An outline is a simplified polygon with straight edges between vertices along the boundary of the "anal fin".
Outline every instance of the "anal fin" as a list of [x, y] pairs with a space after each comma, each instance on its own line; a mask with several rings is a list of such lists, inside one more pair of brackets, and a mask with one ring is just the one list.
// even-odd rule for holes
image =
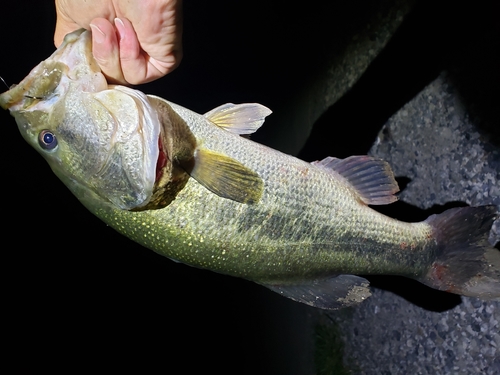
[[304, 303], [311, 306], [322, 309], [333, 310], [354, 305], [363, 301], [371, 295], [369, 288], [369, 282], [364, 278], [352, 275], [340, 275], [335, 277], [315, 281], [298, 285], [264, 285], [279, 294], [295, 301]]

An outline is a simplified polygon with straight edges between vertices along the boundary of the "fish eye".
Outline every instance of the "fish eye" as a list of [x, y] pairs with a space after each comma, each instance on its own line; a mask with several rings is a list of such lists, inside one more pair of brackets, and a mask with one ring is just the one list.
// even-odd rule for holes
[[58, 144], [56, 136], [50, 131], [48, 130], [45, 130], [41, 131], [38, 137], [38, 140], [41, 147], [46, 150], [53, 150], [57, 145]]

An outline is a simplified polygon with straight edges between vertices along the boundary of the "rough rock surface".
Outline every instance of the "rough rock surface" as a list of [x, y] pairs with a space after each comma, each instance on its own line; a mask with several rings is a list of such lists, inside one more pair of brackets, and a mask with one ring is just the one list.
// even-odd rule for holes
[[[500, 302], [488, 302], [462, 297], [462, 303], [444, 311], [433, 311], [419, 306], [389, 291], [374, 288], [372, 297], [352, 310], [350, 315], [340, 312], [330, 314], [339, 324], [343, 334], [347, 362], [360, 374], [485, 374], [494, 375], [500, 373]], [[500, 150], [490, 143], [491, 135], [479, 133], [472, 123], [448, 74], [443, 73], [390, 119], [381, 131], [370, 153], [388, 160], [397, 176], [405, 176], [412, 179], [400, 195], [401, 200], [424, 209], [454, 201], [459, 201], [474, 205], [491, 204], [500, 205]], [[424, 294], [429, 291], [417, 288], [399, 291], [407, 299], [412, 292]], [[491, 242], [498, 242], [498, 228], [495, 234], [492, 230]], [[434, 298], [449, 298], [445, 293]]]
[[345, 313], [341, 313], [342, 319], [333, 314], [341, 329], [345, 347], [345, 360], [348, 366], [354, 369], [353, 373], [367, 375], [414, 374], [438, 375], [453, 374], [461, 375], [472, 374], [497, 375], [500, 370], [500, 336], [499, 331], [500, 313], [499, 304], [485, 302], [470, 298], [463, 298], [463, 303], [446, 312], [431, 312], [410, 303], [390, 292], [375, 290], [374, 295], [358, 308], [354, 309], [349, 319], [350, 323], [346, 324]]
[[[370, 154], [380, 157], [389, 162], [396, 176], [404, 176], [411, 180], [399, 196], [402, 201], [424, 209], [430, 208], [434, 205], [443, 205], [449, 202], [460, 201], [475, 206], [488, 204], [500, 206], [500, 149], [491, 143], [492, 134], [479, 132], [461, 100], [460, 94], [445, 71], [409, 103], [389, 119], [379, 134]], [[492, 244], [500, 241], [500, 221], [496, 220], [491, 240]]]

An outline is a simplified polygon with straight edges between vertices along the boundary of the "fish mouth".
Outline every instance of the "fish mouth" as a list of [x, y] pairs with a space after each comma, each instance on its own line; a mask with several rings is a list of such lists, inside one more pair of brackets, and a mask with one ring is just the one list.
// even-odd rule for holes
[[92, 41], [90, 32], [84, 29], [80, 29], [66, 35], [63, 42], [55, 52], [47, 59], [38, 64], [19, 84], [10, 86], [10, 89], [0, 95], [0, 108], [13, 111], [29, 106], [34, 101], [47, 99], [56, 89], [60, 82], [63, 74], [66, 74], [76, 66], [81, 65], [83, 61], [87, 62], [91, 70], [96, 71], [100, 71], [92, 55]]

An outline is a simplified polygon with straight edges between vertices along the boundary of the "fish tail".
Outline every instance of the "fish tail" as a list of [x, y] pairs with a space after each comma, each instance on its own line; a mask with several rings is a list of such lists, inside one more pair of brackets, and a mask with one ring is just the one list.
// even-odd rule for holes
[[497, 216], [497, 208], [493, 206], [482, 206], [480, 207], [467, 207], [450, 209], [439, 215], [432, 215], [426, 221], [433, 229], [435, 239], [437, 243], [436, 252], [436, 257], [429, 270], [419, 281], [433, 288], [461, 295], [475, 297], [486, 300], [500, 301], [500, 252], [488, 243], [488, 237], [492, 224]]

